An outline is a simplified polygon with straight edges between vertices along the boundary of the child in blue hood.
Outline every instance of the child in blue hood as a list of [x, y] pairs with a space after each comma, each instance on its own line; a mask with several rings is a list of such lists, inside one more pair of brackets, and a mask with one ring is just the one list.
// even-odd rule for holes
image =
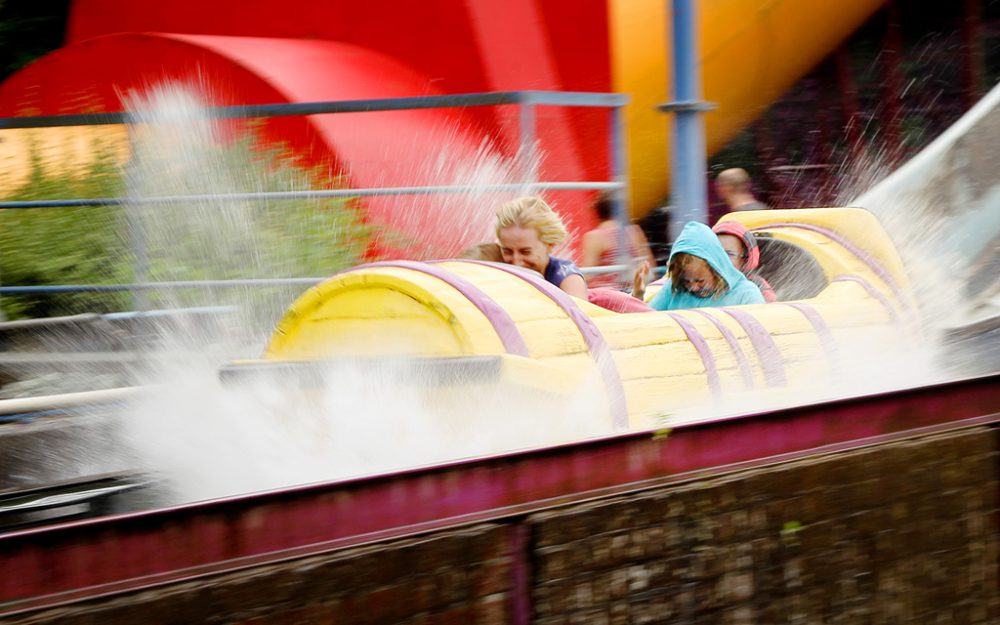
[[[665, 310], [750, 304], [761, 304], [765, 301], [760, 289], [733, 265], [715, 233], [707, 225], [689, 221], [673, 244], [668, 264], [668, 280], [648, 304], [655, 310]], [[637, 282], [637, 290], [641, 291], [645, 287]]]

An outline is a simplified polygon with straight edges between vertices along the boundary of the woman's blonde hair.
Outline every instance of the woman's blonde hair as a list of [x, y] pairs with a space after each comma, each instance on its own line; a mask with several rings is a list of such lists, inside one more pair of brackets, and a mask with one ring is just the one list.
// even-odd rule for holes
[[567, 230], [561, 218], [544, 200], [536, 196], [520, 197], [505, 203], [497, 210], [496, 233], [498, 238], [501, 230], [511, 226], [535, 229], [541, 242], [547, 245], [557, 245], [563, 242], [567, 235]]

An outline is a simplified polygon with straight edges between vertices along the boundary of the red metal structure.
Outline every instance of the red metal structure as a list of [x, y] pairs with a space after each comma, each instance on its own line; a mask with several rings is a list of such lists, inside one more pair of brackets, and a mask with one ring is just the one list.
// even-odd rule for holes
[[[80, 0], [73, 5], [66, 45], [0, 86], [0, 116], [122, 110], [121, 96], [149, 85], [173, 82], [207, 89], [211, 105], [254, 104], [365, 99], [522, 89], [609, 92], [610, 86], [605, 8], [602, 2], [463, 2], [452, 0], [412, 3], [300, 2], [276, 11], [273, 1], [178, 2], [152, 8], [118, 0]], [[354, 187], [455, 184], [487, 142], [512, 156], [519, 147], [519, 117], [515, 107], [486, 107], [465, 113], [436, 109], [268, 120], [260, 130], [266, 141], [288, 146], [307, 161], [349, 174]], [[544, 176], [551, 180], [581, 180], [606, 177], [608, 116], [605, 111], [580, 111], [547, 106], [538, 112], [538, 144], [560, 153], [544, 164]], [[372, 223], [410, 232], [413, 226], [400, 220], [397, 198], [365, 201]], [[553, 194], [562, 203], [573, 228], [586, 227], [593, 221], [579, 191]], [[465, 244], [427, 227], [430, 246], [436, 253], [455, 253]], [[420, 203], [427, 223], [437, 223], [431, 214], [440, 207], [430, 201]], [[592, 45], [551, 45], [568, 36]], [[419, 45], [422, 38], [447, 39], [448, 45]], [[588, 124], [600, 124], [600, 132], [587, 132]], [[428, 159], [428, 146], [435, 146], [433, 159]]]

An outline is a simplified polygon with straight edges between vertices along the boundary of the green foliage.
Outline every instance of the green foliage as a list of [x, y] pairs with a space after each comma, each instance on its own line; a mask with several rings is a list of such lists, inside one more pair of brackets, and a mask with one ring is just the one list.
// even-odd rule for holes
[[[0, 283], [9, 286], [24, 286], [66, 284], [110, 284], [128, 282], [129, 274], [128, 263], [119, 262], [123, 255], [122, 240], [118, 233], [121, 228], [123, 211], [120, 207], [88, 208], [9, 209], [0, 211]], [[50, 174], [37, 151], [33, 152], [30, 176], [24, 184], [7, 195], [4, 200], [32, 201], [50, 199], [107, 197], [120, 195], [123, 187], [121, 175], [110, 153], [97, 145], [98, 155], [83, 175]], [[0, 309], [10, 318], [59, 315], [86, 311], [103, 312], [120, 309], [125, 297], [121, 294], [72, 293], [6, 296], [0, 300]]]
[[[73, 284], [121, 284], [136, 281], [213, 280], [244, 278], [323, 277], [357, 263], [368, 242], [368, 232], [349, 199], [298, 199], [263, 202], [148, 203], [129, 207], [17, 209], [0, 210], [0, 283], [5, 286]], [[94, 146], [99, 156], [84, 176], [59, 174], [35, 155], [29, 181], [2, 199], [13, 201], [124, 196], [128, 185], [142, 197], [262, 191], [287, 191], [336, 187], [338, 179], [297, 165], [282, 149], [255, 149], [251, 139], [206, 147], [193, 161], [145, 163], [130, 186], [111, 151]], [[35, 317], [132, 309], [132, 294], [120, 293], [59, 293], [3, 296], [0, 308], [10, 318]], [[150, 307], [222, 303], [219, 292], [214, 302], [205, 300], [205, 290], [149, 292]], [[145, 259], [137, 276], [131, 250], [138, 229]]]

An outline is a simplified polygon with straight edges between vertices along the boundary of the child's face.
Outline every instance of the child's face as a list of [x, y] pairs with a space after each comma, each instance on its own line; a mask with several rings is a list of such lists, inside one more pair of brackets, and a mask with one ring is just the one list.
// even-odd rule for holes
[[694, 295], [703, 298], [712, 296], [718, 290], [719, 284], [717, 279], [707, 263], [703, 259], [692, 256], [684, 266], [681, 272], [681, 283], [684, 289]]
[[725, 250], [735, 268], [742, 272], [744, 268], [746, 257], [742, 240], [736, 236], [728, 234], [720, 234], [718, 237], [720, 243]]

